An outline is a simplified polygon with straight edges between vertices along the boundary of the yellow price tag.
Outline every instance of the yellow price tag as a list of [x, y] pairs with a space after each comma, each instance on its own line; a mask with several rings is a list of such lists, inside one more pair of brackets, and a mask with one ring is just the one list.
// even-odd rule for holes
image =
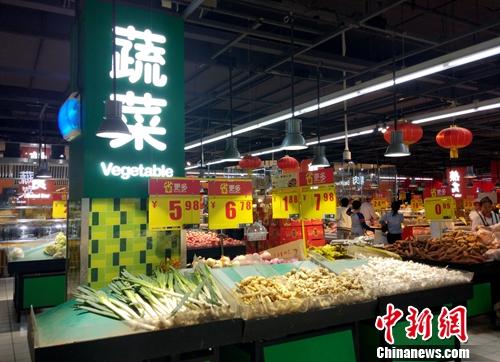
[[272, 208], [273, 218], [278, 219], [287, 219], [291, 217], [300, 213], [300, 196], [298, 188], [284, 188], [282, 189], [274, 189], [272, 196]]
[[186, 224], [200, 224], [200, 213], [203, 205], [202, 204], [200, 196], [192, 195], [187, 196], [177, 195], [169, 195], [167, 196], [150, 196], [149, 201], [149, 206], [148, 210], [149, 216], [149, 229], [152, 231], [157, 231], [166, 230], [174, 228], [180, 228]]
[[57, 219], [63, 219], [67, 218], [67, 204], [65, 200], [55, 200], [57, 201], [53, 201], [52, 210], [52, 218]]
[[219, 196], [217, 195], [209, 196], [208, 201], [208, 225], [209, 229], [233, 229], [240, 228], [241, 225], [253, 223], [253, 199], [251, 194], [247, 195]]
[[415, 198], [411, 200], [411, 207], [413, 211], [419, 210], [423, 208], [423, 203], [421, 199], [419, 198]]
[[470, 198], [465, 198], [463, 201], [465, 211], [466, 210], [472, 210], [474, 207], [474, 199]]
[[374, 208], [374, 209], [379, 211], [387, 208], [388, 206], [388, 202], [386, 199], [380, 198], [375, 198], [372, 200], [372, 204]]
[[301, 194], [301, 217], [304, 219], [320, 219], [324, 218], [324, 215], [332, 214], [336, 213], [336, 195], [334, 186], [329, 186], [325, 187], [320, 187], [316, 189], [312, 189], [309, 187], [303, 187]]
[[450, 196], [445, 196], [441, 197], [436, 197], [426, 198], [424, 201], [425, 214], [427, 219], [432, 220], [454, 219], [455, 217], [456, 204], [454, 198]]

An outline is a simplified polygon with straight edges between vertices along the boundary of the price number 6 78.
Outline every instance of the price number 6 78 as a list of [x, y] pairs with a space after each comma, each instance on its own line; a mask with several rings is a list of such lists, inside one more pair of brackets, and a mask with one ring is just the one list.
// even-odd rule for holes
[[237, 211], [238, 209], [241, 211], [247, 210], [251, 210], [252, 208], [252, 202], [250, 201], [227, 201], [225, 205], [225, 214], [227, 219], [235, 219], [237, 215]]

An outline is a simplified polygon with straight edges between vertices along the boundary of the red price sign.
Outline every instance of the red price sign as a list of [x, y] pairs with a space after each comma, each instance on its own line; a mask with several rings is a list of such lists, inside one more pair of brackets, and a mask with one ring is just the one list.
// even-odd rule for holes
[[231, 229], [238, 228], [244, 224], [249, 224], [253, 222], [253, 204], [252, 195], [239, 195], [235, 196], [209, 196], [208, 203], [208, 218], [209, 220], [208, 225], [209, 229]]
[[332, 168], [327, 168], [315, 171], [300, 172], [299, 177], [299, 185], [302, 186], [323, 185], [328, 184], [333, 184], [334, 180], [334, 174]]
[[306, 188], [302, 188], [301, 203], [301, 217], [304, 219], [320, 219], [324, 217], [324, 215], [336, 213], [336, 195], [334, 186], [328, 186], [326, 187], [320, 187], [316, 189]]
[[300, 201], [301, 199], [298, 188], [287, 188], [285, 189], [274, 189], [272, 196], [272, 206], [273, 218], [278, 219], [287, 219], [294, 215], [298, 215], [300, 212]]
[[183, 178], [156, 178], [152, 179], [149, 179], [148, 190], [149, 195], [183, 195], [185, 196], [190, 195], [199, 195], [201, 186], [200, 180], [195, 179]]
[[200, 196], [181, 196], [174, 195], [170, 196], [151, 196], [149, 199], [149, 207], [148, 211], [149, 215], [149, 230], [156, 231], [166, 230], [174, 228], [180, 228], [184, 225], [189, 224], [198, 224], [200, 221], [200, 213], [203, 206]]
[[432, 220], [455, 219], [455, 214], [456, 206], [454, 198], [450, 196], [446, 196], [442, 197], [436, 197], [426, 198], [424, 201], [424, 206], [427, 219]]

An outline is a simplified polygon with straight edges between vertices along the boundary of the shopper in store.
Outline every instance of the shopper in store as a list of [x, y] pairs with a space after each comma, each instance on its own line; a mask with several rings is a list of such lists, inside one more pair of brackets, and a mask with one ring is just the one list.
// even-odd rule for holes
[[360, 212], [361, 203], [358, 199], [352, 202], [352, 207], [347, 210], [347, 214], [351, 216], [351, 237], [357, 237], [365, 235], [365, 231], [370, 231], [374, 232], [374, 229], [367, 225], [365, 219], [364, 215]]
[[402, 225], [404, 218], [403, 214], [399, 212], [400, 208], [400, 201], [393, 201], [391, 205], [391, 211], [383, 215], [381, 219], [382, 229], [387, 231], [387, 240], [389, 244], [392, 244], [398, 240], [402, 240]]
[[351, 232], [351, 217], [347, 214], [349, 202], [349, 198], [343, 197], [340, 201], [340, 207], [337, 207], [336, 214], [336, 218], [335, 218], [337, 225], [337, 238], [342, 239], [348, 239]]
[[[473, 203], [473, 209], [469, 214], [469, 219], [471, 222], [471, 224], [473, 224], [475, 219], [479, 219], [479, 213], [481, 210], [480, 200], [479, 199], [475, 199]], [[481, 220], [477, 221], [475, 222], [477, 223]]]
[[476, 230], [481, 227], [488, 227], [500, 223], [500, 216], [493, 212], [493, 204], [492, 200], [488, 197], [483, 197], [480, 202], [481, 209], [477, 217], [472, 220], [472, 224], [471, 229]]
[[364, 216], [368, 224], [373, 226], [375, 223], [379, 218], [379, 216], [377, 215], [373, 206], [371, 203], [371, 197], [366, 197], [364, 202], [361, 205], [360, 211]]

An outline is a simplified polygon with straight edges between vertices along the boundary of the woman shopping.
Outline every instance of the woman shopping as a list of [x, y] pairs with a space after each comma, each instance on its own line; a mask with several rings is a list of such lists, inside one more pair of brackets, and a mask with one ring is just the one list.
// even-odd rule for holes
[[348, 209], [347, 213], [351, 218], [351, 236], [356, 237], [363, 236], [365, 231], [374, 231], [374, 229], [368, 226], [366, 223], [364, 216], [360, 211], [361, 203], [358, 199], [352, 202], [352, 208]]
[[382, 229], [386, 229], [388, 233], [387, 236], [387, 240], [389, 244], [393, 244], [396, 241], [402, 239], [402, 224], [405, 217], [399, 212], [400, 206], [400, 201], [393, 201], [391, 205], [391, 211], [383, 215], [381, 219]]

